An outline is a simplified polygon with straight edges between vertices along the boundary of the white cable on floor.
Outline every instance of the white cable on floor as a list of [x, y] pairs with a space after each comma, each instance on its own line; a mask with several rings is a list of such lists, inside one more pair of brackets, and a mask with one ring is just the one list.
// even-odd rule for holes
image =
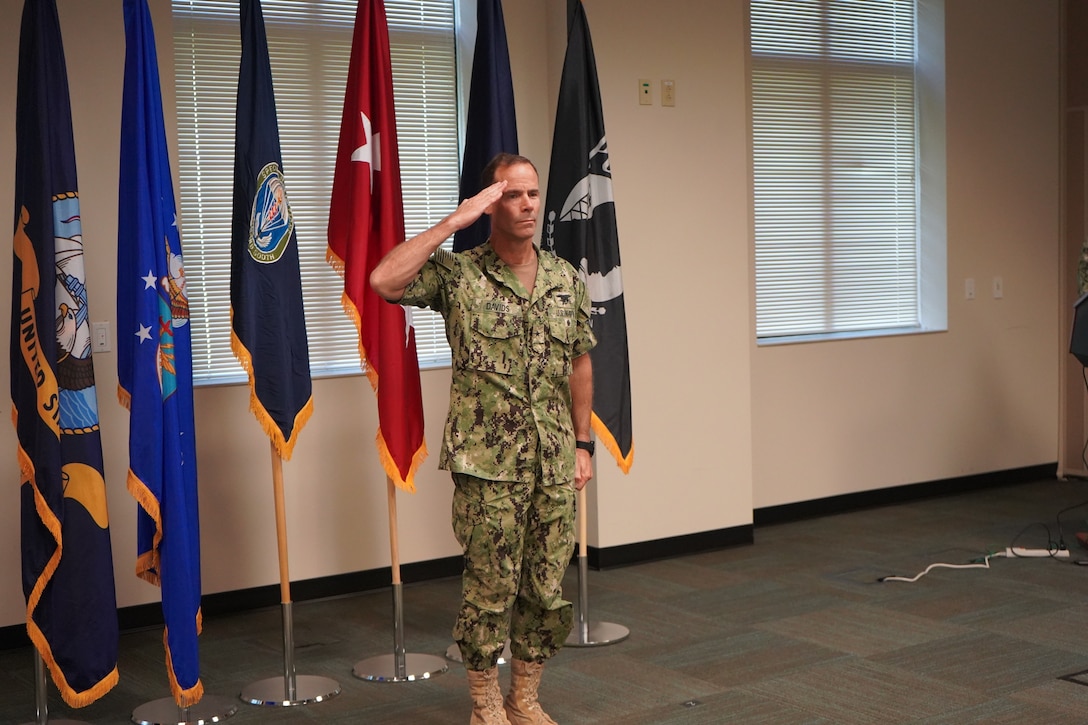
[[981, 563], [958, 564], [940, 563], [935, 563], [930, 565], [924, 570], [913, 577], [895, 576], [888, 576], [880, 577], [877, 582], [897, 581], [911, 583], [915, 582], [935, 568], [968, 569], [969, 568], [981, 568], [990, 569], [989, 560], [995, 557], [1006, 557], [1006, 552], [998, 552], [986, 555]]

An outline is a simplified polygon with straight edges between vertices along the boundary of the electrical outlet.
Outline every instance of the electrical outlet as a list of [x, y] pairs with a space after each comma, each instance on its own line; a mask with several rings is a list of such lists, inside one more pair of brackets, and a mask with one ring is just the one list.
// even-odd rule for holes
[[99, 353], [109, 352], [111, 350], [110, 337], [110, 322], [92, 322], [91, 326], [92, 330], [92, 352]]
[[675, 81], [670, 79], [661, 81], [661, 105], [664, 107], [674, 107], [676, 104], [676, 92]]
[[1066, 549], [1058, 549], [1054, 550], [1042, 549], [1032, 549], [1020, 547], [1006, 547], [1006, 558], [1059, 558], [1066, 559], [1070, 557], [1070, 552]]

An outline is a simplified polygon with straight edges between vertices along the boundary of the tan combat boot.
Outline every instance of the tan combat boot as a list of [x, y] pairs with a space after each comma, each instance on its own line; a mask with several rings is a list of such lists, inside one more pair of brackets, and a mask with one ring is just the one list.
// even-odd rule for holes
[[543, 711], [538, 701], [538, 691], [544, 667], [543, 663], [534, 663], [511, 659], [511, 688], [504, 702], [505, 711], [511, 725], [557, 725], [557, 723]]
[[503, 709], [502, 694], [499, 685], [497, 667], [493, 667], [488, 670], [478, 671], [465, 669], [473, 702], [473, 708], [469, 725], [511, 725]]

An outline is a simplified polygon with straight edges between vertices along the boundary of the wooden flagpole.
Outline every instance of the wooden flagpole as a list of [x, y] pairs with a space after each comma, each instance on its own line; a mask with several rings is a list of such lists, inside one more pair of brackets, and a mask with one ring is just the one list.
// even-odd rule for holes
[[282, 459], [274, 445], [270, 442], [272, 466], [272, 477], [273, 485], [280, 580], [281, 604], [291, 604], [290, 583], [288, 561], [288, 553]]
[[288, 560], [288, 547], [283, 475], [283, 461], [274, 443], [270, 440], [272, 475], [280, 581], [282, 624], [284, 648], [283, 676], [264, 679], [245, 687], [240, 694], [241, 699], [251, 704], [270, 706], [289, 706], [321, 702], [339, 694], [341, 690], [339, 683], [330, 678], [320, 676], [296, 675], [294, 659], [293, 621]]
[[387, 477], [387, 498], [389, 522], [390, 549], [391, 555], [392, 583], [395, 587], [401, 584], [397, 519], [396, 487], [391, 477]]
[[394, 624], [394, 651], [392, 655], [379, 655], [356, 662], [352, 674], [361, 679], [379, 682], [406, 682], [422, 680], [446, 671], [449, 667], [441, 657], [423, 654], [406, 654], [404, 644], [403, 611], [403, 601], [397, 520], [396, 487], [391, 477], [387, 476], [387, 503], [388, 507]]

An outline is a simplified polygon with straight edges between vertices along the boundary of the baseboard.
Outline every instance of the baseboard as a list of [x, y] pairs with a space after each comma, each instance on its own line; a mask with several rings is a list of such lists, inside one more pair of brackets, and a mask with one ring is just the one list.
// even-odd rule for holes
[[587, 547], [587, 562], [592, 568], [605, 569], [636, 564], [753, 543], [753, 525], [744, 525], [726, 529], [722, 529], [612, 547]]
[[[608, 569], [753, 543], [755, 527], [935, 497], [1055, 478], [1057, 462], [1041, 465], [830, 497], [754, 510], [752, 524], [612, 547], [587, 547], [587, 564], [596, 569]], [[358, 593], [391, 586], [391, 567], [291, 582], [292, 599], [297, 602]], [[277, 606], [280, 599], [279, 584], [203, 595], [202, 614], [207, 617]], [[461, 575], [463, 561], [459, 555], [440, 559], [401, 565], [401, 579], [406, 584]], [[163, 626], [161, 603], [156, 603], [119, 608], [118, 618], [121, 631]], [[30, 645], [24, 624], [0, 627], [0, 650]]]
[[755, 509], [753, 516], [755, 527], [819, 517], [851, 511], [968, 492], [1055, 478], [1057, 466], [1055, 462], [1046, 464], [913, 484], [841, 495], [789, 504]]
[[[291, 599], [298, 602], [359, 593], [389, 587], [392, 579], [391, 566], [375, 569], [291, 582]], [[201, 613], [206, 618], [280, 605], [280, 588], [277, 584], [203, 595], [201, 601]], [[463, 560], [459, 555], [440, 559], [401, 565], [401, 580], [405, 584], [427, 581], [461, 575]], [[163, 626], [161, 602], [119, 608], [117, 614], [121, 632]], [[14, 625], [0, 628], [0, 650], [28, 646], [30, 642], [24, 625]]]

